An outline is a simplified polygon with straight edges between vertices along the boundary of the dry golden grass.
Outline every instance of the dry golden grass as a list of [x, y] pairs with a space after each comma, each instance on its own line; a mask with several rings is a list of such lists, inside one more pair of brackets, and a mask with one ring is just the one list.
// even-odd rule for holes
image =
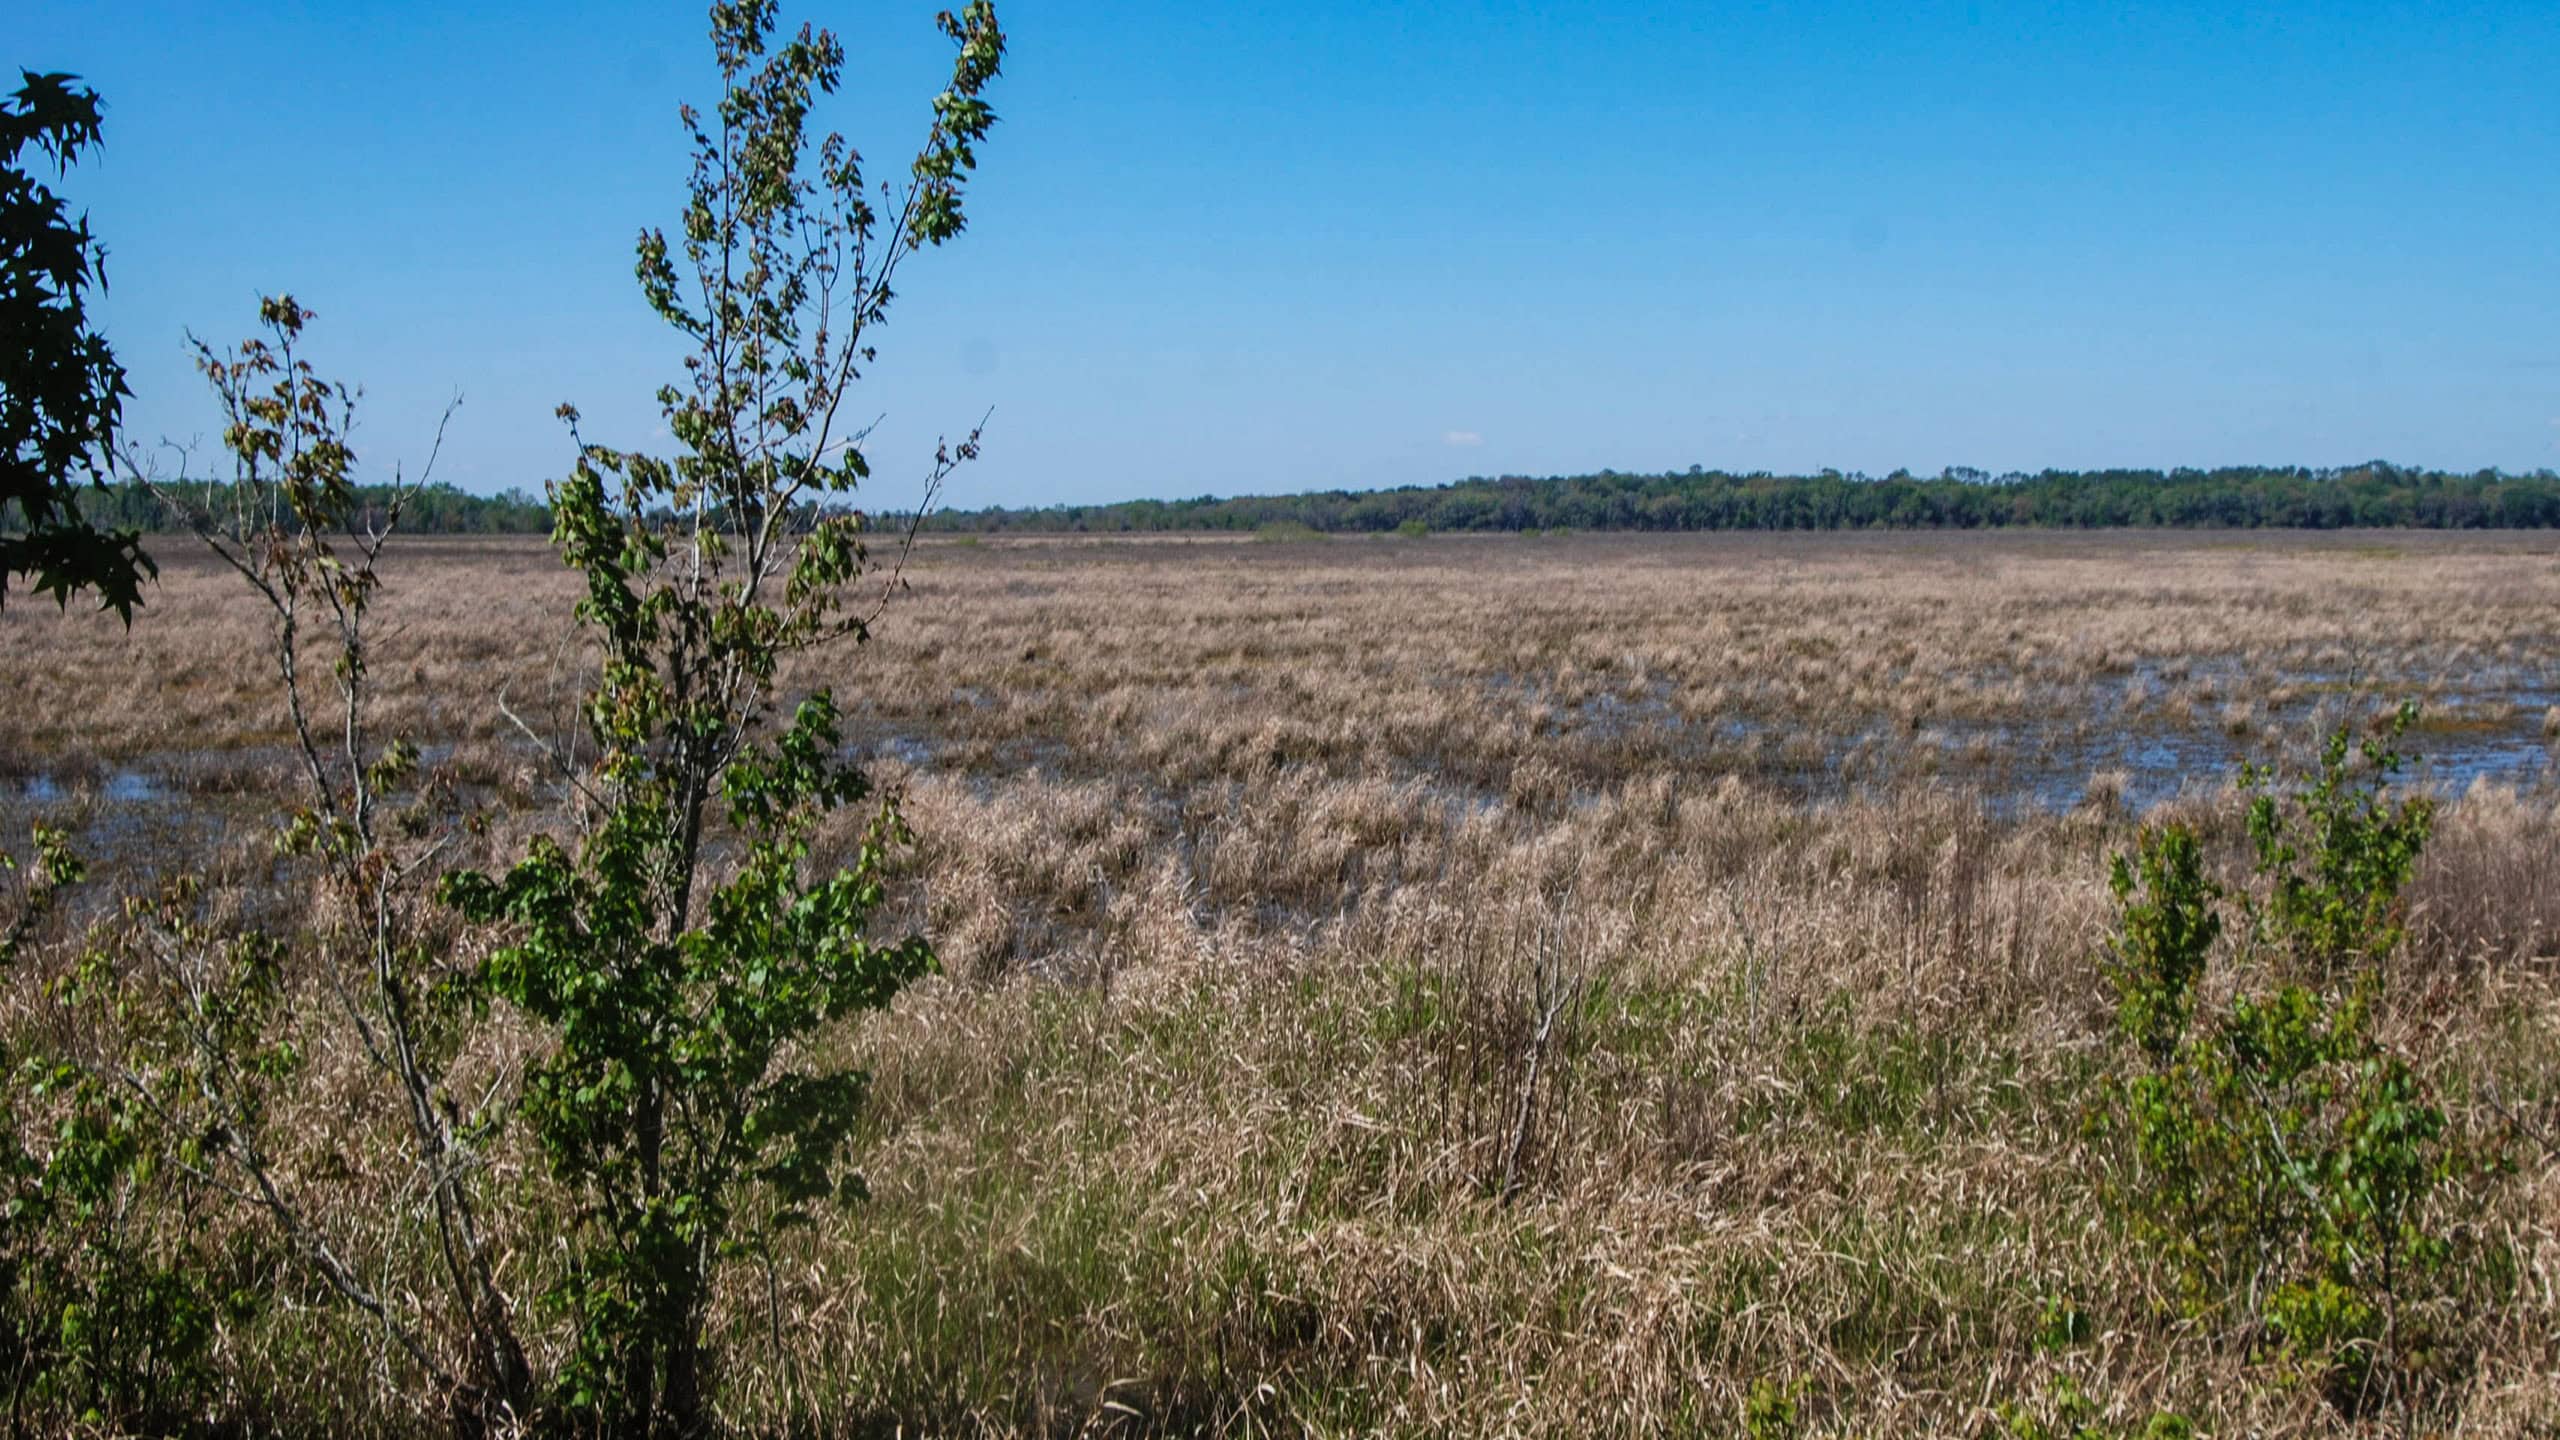
[[[2429, 850], [2384, 1032], [2428, 1074], [2464, 1136], [2507, 1144], [2514, 1169], [2453, 1197], [2480, 1283], [2433, 1430], [2503, 1437], [2560, 1429], [2560, 1157], [2517, 1136], [2516, 1121], [2560, 1136], [2560, 811], [2537, 779], [2560, 673], [2560, 542], [2532, 536], [2234, 536], [1790, 537], [927, 543], [873, 646], [790, 678], [835, 683], [919, 835], [902, 912], [932, 933], [948, 967], [852, 1040], [878, 1074], [864, 1157], [875, 1198], [731, 1287], [729, 1415], [745, 1426], [945, 1433], [1732, 1434], [1754, 1383], [1801, 1384], [1812, 1434], [1992, 1434], [2003, 1403], [2050, 1410], [2066, 1377], [2123, 1426], [2175, 1408], [2215, 1435], [2333, 1434], [2347, 1424], [2234, 1329], [2179, 1319], [2163, 1280], [2104, 1218], [2081, 1125], [2108, 1054], [2105, 862], [2155, 800], [2195, 820], [2236, 865], [2230, 759], [2277, 752], [2391, 694], [2424, 699], [2419, 747], [2458, 795]], [[282, 727], [253, 612], [223, 577], [167, 546], [165, 580], [134, 629], [14, 607], [0, 626], [13, 703], [0, 722], [0, 766], [28, 778], [6, 808], [74, 814], [117, 866], [147, 868], [226, 824], [243, 885]], [[384, 713], [505, 814], [492, 845], [547, 822], [537, 772], [494, 700], [554, 728], [583, 660], [564, 623], [572, 582], [537, 546], [422, 543], [388, 571]], [[402, 1426], [354, 1380], [312, 1409], [352, 1433]], [[2069, 1297], [2097, 1319], [2085, 1344], [2039, 1344], [2046, 1302]]]

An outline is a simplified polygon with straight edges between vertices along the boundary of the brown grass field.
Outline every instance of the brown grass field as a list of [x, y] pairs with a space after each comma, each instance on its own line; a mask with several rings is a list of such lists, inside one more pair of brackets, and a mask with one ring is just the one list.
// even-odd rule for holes
[[[1996, 1434], [2075, 1388], [2127, 1434], [2166, 1409], [2219, 1436], [2399, 1432], [2402, 1416], [2346, 1420], [2235, 1327], [2188, 1318], [2098, 1206], [2083, 1117], [2101, 1092], [2114, 1004], [2097, 965], [2113, 912], [2105, 869], [2147, 815], [2188, 817], [2242, 875], [2238, 760], [2301, 758], [2312, 735], [2405, 696], [2421, 701], [2415, 778], [2450, 801], [2415, 882], [2412, 930], [2380, 1023], [2470, 1140], [2505, 1159], [2447, 1201], [2482, 1287], [2447, 1320], [2463, 1341], [2423, 1429], [2472, 1436], [2560, 1435], [2560, 1156], [2535, 1137], [2560, 1135], [2560, 798], [2544, 778], [2560, 723], [2560, 538], [2394, 533], [940, 541], [920, 545], [873, 644], [788, 678], [833, 684], [917, 834], [900, 911], [934, 939], [946, 969], [849, 1038], [878, 1077], [862, 1153], [873, 1197], [727, 1287], [725, 1416], [773, 1433], [1737, 1434], [1754, 1384], [1800, 1393], [1807, 1434]], [[81, 904], [180, 865], [233, 889], [241, 912], [291, 916], [261, 846], [287, 770], [261, 616], [232, 577], [164, 540], [162, 580], [132, 629], [19, 601], [0, 620], [0, 822], [64, 822], [98, 864]], [[567, 623], [573, 578], [536, 542], [433, 540], [394, 551], [377, 666], [388, 728], [416, 738], [499, 852], [558, 818], [516, 722], [560, 734], [586, 658]], [[308, 1352], [245, 1334], [226, 1340], [243, 1405], [356, 1434], [400, 1432], [363, 1352], [313, 1368]], [[321, 1173], [346, 1125], [322, 1062], [308, 1101], [312, 1184], [366, 1185], [363, 1159]], [[0, 1024], [42, 1024], [41, 973], [7, 976]], [[2074, 1344], [2040, 1338], [2058, 1302], [2094, 1317]], [[538, 1267], [542, 1236], [516, 1235], [514, 1264]], [[519, 1062], [492, 1025], [490, 1073]]]

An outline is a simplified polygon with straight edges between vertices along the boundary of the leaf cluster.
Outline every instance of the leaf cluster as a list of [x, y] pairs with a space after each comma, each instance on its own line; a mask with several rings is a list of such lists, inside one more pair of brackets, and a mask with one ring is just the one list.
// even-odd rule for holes
[[2377, 964], [2397, 949], [2405, 933], [2404, 889], [2432, 827], [2435, 807], [2429, 796], [2391, 794], [2387, 783], [2406, 763], [2395, 745], [2417, 718], [2412, 701], [2399, 707], [2378, 732], [2355, 740], [2344, 727], [2325, 739], [2316, 771], [2289, 795], [2278, 793], [2272, 773], [2262, 767], [2243, 767], [2243, 786], [2253, 793], [2247, 819], [2258, 871], [2272, 882], [2260, 919], [2262, 930], [2304, 972], [2323, 979]]
[[48, 161], [58, 175], [101, 141], [102, 113], [98, 96], [66, 74], [21, 72], [21, 86], [0, 105], [0, 605], [5, 605], [11, 576], [30, 575], [36, 594], [51, 592], [65, 606], [73, 592], [88, 589], [129, 623], [144, 580], [157, 572], [132, 529], [100, 530], [87, 519], [78, 502], [83, 488], [103, 482], [129, 388], [124, 369], [88, 319], [88, 292], [104, 286], [104, 253], [83, 217], [73, 218], [66, 201], [37, 178], [37, 166]]
[[[126, 1087], [74, 1046], [39, 1046], [21, 1057], [0, 1044], [0, 1397], [12, 1418], [35, 1414], [76, 1417], [91, 1427], [147, 1432], [177, 1429], [215, 1385], [214, 1344], [220, 1322], [236, 1322], [261, 1307], [261, 1296], [226, 1255], [196, 1248], [194, 1214], [205, 1197], [179, 1173], [202, 1153], [186, 1127], [170, 1125], [150, 1094]], [[16, 964], [36, 918], [51, 913], [57, 892], [82, 880], [85, 868], [60, 832], [38, 827], [18, 913], [0, 950], [0, 964]], [[104, 996], [108, 1011], [80, 1028], [91, 1037], [127, 1035], [110, 947], [93, 943], [72, 970], [39, 988], [71, 1015], [93, 1010]]]

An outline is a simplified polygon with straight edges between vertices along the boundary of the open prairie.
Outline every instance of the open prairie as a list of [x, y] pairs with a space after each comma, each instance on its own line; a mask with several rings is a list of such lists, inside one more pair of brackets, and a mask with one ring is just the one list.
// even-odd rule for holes
[[[2377, 1032], [2424, 1075], [2478, 1164], [2444, 1182], [2465, 1279], [2436, 1297], [2425, 1427], [2459, 1435], [2538, 1436], [2560, 1422], [2560, 971], [2560, 797], [2545, 779], [2560, 718], [2560, 541], [2537, 535], [2106, 534], [924, 542], [868, 644], [786, 674], [785, 691], [828, 683], [915, 833], [896, 910], [933, 940], [944, 968], [850, 1038], [876, 1077], [861, 1152], [871, 1192], [723, 1290], [718, 1328], [745, 1358], [719, 1408], [742, 1425], [954, 1431], [1477, 1434], [1728, 1433], [1789, 1408], [1813, 1434], [1963, 1434], [2181, 1413], [2215, 1435], [2400, 1428], [2295, 1381], [2250, 1326], [2200, 1319], [2098, 1203], [2110, 1157], [2085, 1124], [2104, 1099], [2116, 999], [2100, 967], [2115, 912], [2107, 868], [2148, 816], [2190, 820], [2230, 884], [2246, 885], [2241, 760], [2307, 763], [2315, 735], [2415, 699], [2407, 781], [2444, 797]], [[0, 813], [71, 829], [102, 896], [185, 855], [247, 912], [295, 903], [265, 852], [290, 743], [257, 610], [231, 575], [165, 540], [161, 581], [133, 626], [16, 603], [0, 621]], [[450, 858], [479, 861], [563, 820], [536, 738], [562, 743], [591, 660], [567, 625], [574, 580], [540, 544], [432, 539], [393, 551], [374, 656], [380, 725], [423, 746], [433, 805], [475, 816]], [[245, 1382], [269, 1411], [370, 1432], [388, 1427], [362, 1363], [325, 1385], [256, 1368], [292, 1347], [241, 1345]], [[304, 1118], [310, 1184], [391, 1184], [334, 1150], [330, 1066], [321, 1056]], [[8, 1023], [38, 1024], [55, 963], [9, 977]], [[503, 1079], [519, 1041], [491, 1026], [481, 1071]], [[508, 1264], [539, 1268], [543, 1237], [516, 1235]], [[766, 1326], [788, 1291], [804, 1323]]]

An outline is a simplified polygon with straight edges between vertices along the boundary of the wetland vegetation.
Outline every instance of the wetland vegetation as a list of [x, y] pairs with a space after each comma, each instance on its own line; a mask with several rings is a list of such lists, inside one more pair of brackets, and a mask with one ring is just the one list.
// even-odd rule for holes
[[[2560, 551], [2536, 536], [2025, 536], [920, 543], [873, 645], [792, 662], [781, 687], [849, 694], [841, 743], [897, 795], [916, 843], [898, 859], [884, 920], [931, 936], [943, 968], [834, 1040], [874, 1076], [857, 1141], [870, 1196], [734, 1273], [711, 1317], [734, 1368], [719, 1413], [745, 1428], [861, 1428], [867, 1415], [936, 1431], [1723, 1432], [1783, 1412], [1807, 1433], [1986, 1433], [2184, 1418], [2206, 1433], [2325, 1433], [2353, 1424], [2531, 1435], [2553, 1418], [2553, 1155], [2537, 1137], [2560, 1133], [2554, 798], [2544, 779]], [[2398, 792], [2438, 802], [2367, 1025], [2424, 1083], [2467, 1160], [2428, 1200], [2468, 1278], [2435, 1294], [2435, 1356], [2389, 1406], [2342, 1407], [2258, 1315], [2204, 1307], [2111, 1195], [2116, 1143], [2087, 1128], [2118, 1084], [2110, 859], [2176, 822], [2235, 895], [2255, 885], [2240, 756], [2316, 771], [2320, 736], [2372, 721], [2414, 698]], [[137, 622], [13, 609], [6, 631], [23, 697], [0, 734], [11, 818], [61, 826], [106, 896], [183, 859], [243, 908], [290, 916], [302, 893], [275, 872], [267, 817], [292, 780], [286, 716], [253, 666], [260, 611], [214, 565], [173, 552]], [[422, 745], [417, 791], [456, 816], [451, 864], [509, 853], [564, 819], [539, 757], [504, 712], [561, 728], [593, 657], [560, 621], [576, 578], [532, 542], [426, 540], [384, 571], [379, 724]], [[308, 1321], [271, 1313], [226, 1343], [226, 1394], [267, 1412], [310, 1416]], [[2236, 918], [2202, 972], [2209, 1005], [2245, 992], [2256, 941]], [[389, 1423], [346, 1335], [328, 1413]], [[494, 1018], [467, 1042], [502, 1077], [536, 1037]], [[40, 1014], [42, 965], [19, 972], [17, 1024]], [[860, 843], [851, 819], [820, 833], [821, 868]], [[310, 1103], [338, 1093], [341, 1054], [317, 1056]]]

